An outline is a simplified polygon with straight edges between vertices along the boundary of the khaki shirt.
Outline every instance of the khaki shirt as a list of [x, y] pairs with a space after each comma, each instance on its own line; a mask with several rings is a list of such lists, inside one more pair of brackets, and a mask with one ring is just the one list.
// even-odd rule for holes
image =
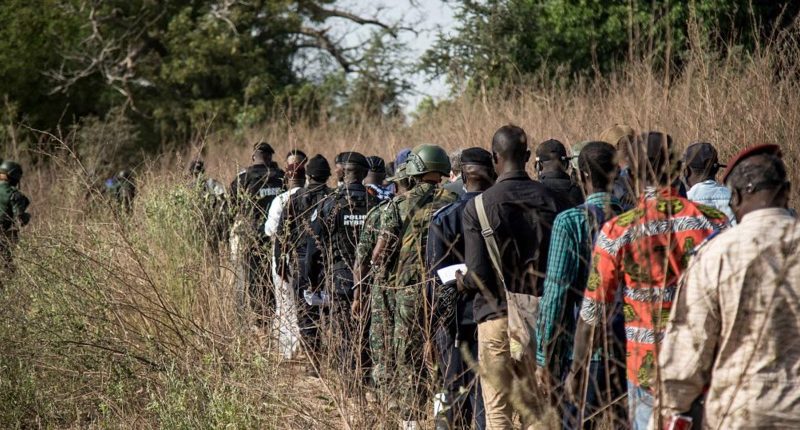
[[659, 356], [663, 417], [688, 412], [693, 401], [708, 387], [703, 428], [714, 429], [755, 428], [800, 428], [800, 224], [783, 209], [773, 208], [755, 211], [746, 215], [739, 225], [721, 234], [702, 247], [691, 263], [680, 285]]

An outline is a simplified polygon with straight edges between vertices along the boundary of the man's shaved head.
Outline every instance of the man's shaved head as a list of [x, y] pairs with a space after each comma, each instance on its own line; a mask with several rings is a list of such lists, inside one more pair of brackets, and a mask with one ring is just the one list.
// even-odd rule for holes
[[492, 152], [498, 157], [504, 160], [514, 163], [522, 164], [526, 163], [530, 156], [528, 148], [528, 139], [524, 130], [518, 126], [512, 125], [506, 125], [497, 130], [494, 135], [492, 141]]

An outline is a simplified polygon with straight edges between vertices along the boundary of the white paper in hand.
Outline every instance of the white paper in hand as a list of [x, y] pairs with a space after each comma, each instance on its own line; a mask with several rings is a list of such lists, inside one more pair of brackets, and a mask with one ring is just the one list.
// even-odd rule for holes
[[460, 270], [464, 276], [468, 270], [466, 264], [457, 264], [455, 265], [448, 266], [441, 269], [437, 270], [437, 274], [440, 279], [442, 284], [446, 284], [450, 282], [454, 282], [456, 279], [456, 272]]

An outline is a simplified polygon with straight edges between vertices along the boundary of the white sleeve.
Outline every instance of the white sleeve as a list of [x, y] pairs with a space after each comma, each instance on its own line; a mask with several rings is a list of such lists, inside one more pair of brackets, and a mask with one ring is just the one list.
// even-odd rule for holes
[[268, 211], [267, 221], [265, 223], [264, 230], [266, 235], [272, 237], [277, 233], [282, 212], [286, 197], [290, 194], [286, 193], [282, 193], [273, 200]]

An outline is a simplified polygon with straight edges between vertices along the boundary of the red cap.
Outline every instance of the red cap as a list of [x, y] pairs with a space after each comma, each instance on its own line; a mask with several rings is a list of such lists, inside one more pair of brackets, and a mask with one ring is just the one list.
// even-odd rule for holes
[[722, 179], [723, 183], [726, 183], [729, 176], [734, 169], [739, 163], [752, 156], [763, 154], [768, 154], [775, 155], [782, 158], [782, 152], [780, 146], [773, 144], [765, 144], [763, 145], [759, 145], [744, 149], [740, 152], [727, 163], [727, 168]]

